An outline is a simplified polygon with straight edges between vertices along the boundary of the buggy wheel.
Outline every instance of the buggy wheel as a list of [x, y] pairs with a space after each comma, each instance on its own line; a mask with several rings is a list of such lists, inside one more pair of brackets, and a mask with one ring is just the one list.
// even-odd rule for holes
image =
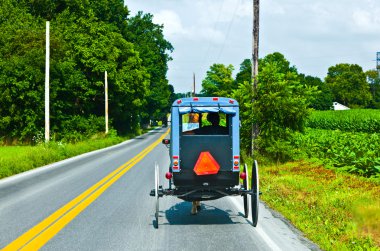
[[[249, 214], [248, 197], [248, 195], [246, 194], [243, 195], [244, 209], [244, 217], [247, 218], [248, 218]], [[248, 187], [249, 178], [247, 164], [245, 164], [244, 167], [244, 171], [246, 174], [246, 179], [243, 180], [243, 188], [246, 190], [250, 189]]]
[[[173, 189], [172, 188], [172, 179], [169, 179], [169, 190]], [[170, 166], [169, 168], [169, 172], [173, 173], [172, 172]]]
[[258, 220], [259, 200], [259, 183], [258, 168], [258, 164], [256, 160], [254, 160], [254, 163], [252, 169], [251, 183], [252, 193], [251, 197], [252, 217], [252, 224], [255, 228], [257, 226]]
[[159, 167], [156, 161], [155, 163], [155, 197], [156, 201], [155, 210], [155, 228], [158, 228], [159, 223], [158, 225], [159, 209], [159, 193], [158, 195], [159, 187]]

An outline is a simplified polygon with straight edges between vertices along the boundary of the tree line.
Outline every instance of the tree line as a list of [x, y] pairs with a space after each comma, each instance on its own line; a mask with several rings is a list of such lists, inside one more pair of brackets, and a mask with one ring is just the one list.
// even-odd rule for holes
[[170, 108], [169, 97], [174, 92], [173, 87], [169, 85], [166, 75], [173, 46], [163, 36], [163, 25], [153, 24], [153, 15], [140, 12], [132, 17], [123, 0], [3, 0], [0, 4], [0, 29], [3, 33], [0, 37], [0, 138], [4, 141], [17, 140], [28, 143], [33, 137], [44, 130], [45, 31], [45, 22], [50, 20], [50, 97], [51, 131], [53, 139], [75, 141], [104, 130], [104, 72], [108, 71], [109, 93], [109, 115], [112, 128], [120, 134], [134, 133], [142, 126], [148, 124], [150, 120], [162, 118]]
[[275, 52], [259, 60], [258, 89], [253, 91], [251, 83], [251, 60], [246, 59], [241, 63], [239, 71], [234, 79], [233, 74], [234, 67], [231, 65], [213, 64], [207, 72], [206, 76], [202, 83], [201, 95], [210, 96], [229, 96], [239, 100], [242, 124], [241, 131], [241, 146], [246, 152], [250, 152], [251, 146], [251, 139], [252, 123], [258, 124], [260, 129], [259, 134], [254, 143], [256, 150], [275, 159], [286, 159], [293, 149], [290, 143], [295, 132], [303, 131], [306, 120], [312, 110], [330, 110], [334, 101], [341, 103], [352, 108], [380, 108], [380, 78], [376, 70], [370, 70], [366, 72], [357, 64], [338, 64], [328, 68], [327, 75], [323, 81], [320, 78], [299, 73], [296, 67], [291, 65], [282, 53]]

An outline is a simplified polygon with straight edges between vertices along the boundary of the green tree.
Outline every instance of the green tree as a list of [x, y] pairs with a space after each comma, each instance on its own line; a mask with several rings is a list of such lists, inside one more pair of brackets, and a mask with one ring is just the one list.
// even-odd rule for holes
[[291, 66], [289, 61], [286, 59], [284, 55], [278, 52], [273, 52], [275, 53], [270, 54], [259, 60], [259, 71], [260, 69], [261, 71], [260, 66], [264, 67], [272, 63], [272, 64], [276, 64], [278, 69], [277, 71], [284, 74], [288, 74], [293, 73], [297, 75], [298, 75], [298, 72], [295, 66]]
[[6, 0], [0, 2], [0, 29], [3, 33], [0, 37], [0, 137], [19, 138], [22, 140], [29, 140], [43, 125], [44, 105], [43, 107], [44, 93], [44, 33], [44, 23], [41, 19], [35, 18], [28, 13], [26, 9], [18, 5], [16, 1]]
[[377, 70], [370, 70], [365, 73], [370, 87], [370, 92], [372, 95], [372, 100], [370, 104], [369, 105], [370, 108], [380, 109], [380, 76]]
[[308, 87], [301, 83], [295, 67], [290, 67], [290, 63], [279, 53], [271, 54], [260, 60], [259, 64], [258, 87], [254, 97], [253, 110], [253, 118], [254, 122], [259, 124], [260, 132], [256, 144], [260, 152], [272, 157], [278, 161], [284, 160], [292, 156], [292, 147], [290, 143], [294, 132], [303, 130], [306, 118], [312, 111], [308, 108], [313, 96], [316, 91], [316, 87]]
[[168, 68], [167, 64], [171, 59], [170, 54], [174, 49], [170, 42], [165, 39], [163, 33], [163, 26], [153, 23], [153, 15], [149, 14], [144, 14], [138, 11], [137, 15], [129, 19], [127, 28], [123, 31], [123, 35], [128, 41], [133, 43], [142, 60], [142, 64], [147, 70], [150, 77], [149, 86], [149, 92], [146, 93], [147, 105], [143, 114], [145, 121], [151, 119], [160, 119], [168, 112], [170, 107], [169, 100], [170, 93], [168, 81], [166, 77]]
[[235, 82], [238, 84], [243, 84], [244, 82], [245, 81], [249, 83], [253, 82], [252, 81], [252, 64], [250, 59], [246, 59], [240, 64], [240, 68], [239, 71], [236, 75]]
[[306, 76], [303, 74], [299, 74], [300, 80], [301, 83], [306, 86], [317, 87], [318, 92], [316, 92], [310, 105], [313, 108], [317, 110], [330, 110], [332, 107], [333, 101], [333, 97], [332, 93], [330, 89], [320, 78], [311, 76]]
[[207, 72], [206, 77], [202, 82], [202, 89], [201, 94], [208, 96], [216, 96], [227, 97], [231, 95], [234, 88], [234, 80], [232, 74], [234, 67], [231, 65], [226, 66], [222, 64], [213, 64]]
[[371, 102], [372, 98], [370, 91], [370, 88], [366, 80], [366, 76], [362, 69], [359, 65], [355, 64], [338, 64], [329, 68], [325, 81], [327, 85], [332, 91], [334, 100], [347, 106], [355, 108], [358, 107], [365, 107]]
[[241, 124], [240, 132], [241, 148], [248, 153], [251, 149], [251, 141], [253, 114], [253, 108], [252, 104], [253, 94], [253, 89], [251, 83], [246, 80], [238, 85], [238, 88], [233, 91], [232, 97], [237, 100], [239, 104], [239, 108]]
[[19, 3], [27, 8], [29, 13], [36, 17], [40, 17], [47, 20], [52, 20], [56, 19], [58, 15], [67, 10], [71, 13], [77, 16], [81, 16], [88, 15], [91, 11], [95, 17], [100, 21], [116, 24], [120, 28], [125, 27], [126, 23], [126, 19], [128, 14], [128, 8], [124, 4], [124, 0], [99, 0], [95, 1], [83, 0], [19, 0]]
[[0, 137], [17, 138], [27, 142], [44, 128], [44, 82], [45, 60], [45, 19], [51, 20], [51, 59], [50, 63], [51, 131], [58, 138], [67, 138], [67, 134], [76, 134], [69, 139], [80, 139], [91, 134], [104, 130], [104, 71], [107, 69], [109, 78], [110, 117], [112, 124], [119, 132], [126, 133], [137, 129], [139, 125], [139, 117], [146, 107], [146, 96], [150, 77], [134, 45], [123, 37], [121, 30], [127, 27], [127, 9], [120, 0], [104, 1], [61, 1], [33, 0], [27, 1], [5, 0], [0, 2], [0, 28], [2, 32], [0, 39]]
[[[108, 70], [109, 84], [109, 113], [115, 127], [119, 132], [124, 133], [136, 130], [139, 124], [139, 115], [144, 108], [149, 76], [132, 44], [126, 41], [119, 32], [116, 25], [100, 21], [93, 15], [77, 17], [68, 11], [64, 11], [57, 18], [55, 34], [61, 42], [60, 48], [65, 56], [61, 59], [57, 59], [56, 76], [60, 76], [51, 84], [56, 83], [57, 97], [67, 97], [55, 106], [56, 114], [89, 116], [91, 114], [100, 117], [104, 117], [104, 72]], [[57, 120], [62, 121], [63, 117]]]

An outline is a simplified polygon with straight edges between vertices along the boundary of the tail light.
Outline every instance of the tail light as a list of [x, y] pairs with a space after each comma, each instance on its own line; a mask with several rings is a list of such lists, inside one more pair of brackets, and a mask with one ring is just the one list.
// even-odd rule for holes
[[172, 167], [173, 171], [179, 171], [179, 157], [177, 156], [173, 156], [172, 159]]
[[240, 173], [240, 178], [244, 180], [245, 180], [247, 176], [245, 172], [241, 172], [243, 173]]
[[233, 171], [236, 171], [240, 169], [240, 165], [239, 167], [240, 161], [240, 157], [238, 156], [233, 156]]
[[166, 179], [170, 180], [173, 176], [174, 175], [170, 172], [167, 172], [165, 175]]

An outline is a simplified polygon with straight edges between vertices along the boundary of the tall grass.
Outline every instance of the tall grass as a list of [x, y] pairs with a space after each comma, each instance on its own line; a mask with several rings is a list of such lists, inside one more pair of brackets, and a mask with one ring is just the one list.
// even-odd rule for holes
[[310, 239], [316, 243], [324, 250], [380, 250], [380, 188], [379, 183], [349, 174], [339, 173], [327, 169], [318, 163], [299, 161], [280, 165], [260, 166], [260, 188], [262, 192], [261, 199], [280, 212], [288, 219]]
[[71, 143], [66, 144], [57, 142], [51, 142], [47, 144], [40, 144], [36, 146], [12, 146], [0, 147], [0, 178], [7, 177], [16, 174], [38, 167], [45, 165], [71, 157], [84, 153], [116, 144], [125, 140], [127, 138], [117, 137], [108, 137], [104, 138], [100, 138], [88, 140], [73, 144]]

